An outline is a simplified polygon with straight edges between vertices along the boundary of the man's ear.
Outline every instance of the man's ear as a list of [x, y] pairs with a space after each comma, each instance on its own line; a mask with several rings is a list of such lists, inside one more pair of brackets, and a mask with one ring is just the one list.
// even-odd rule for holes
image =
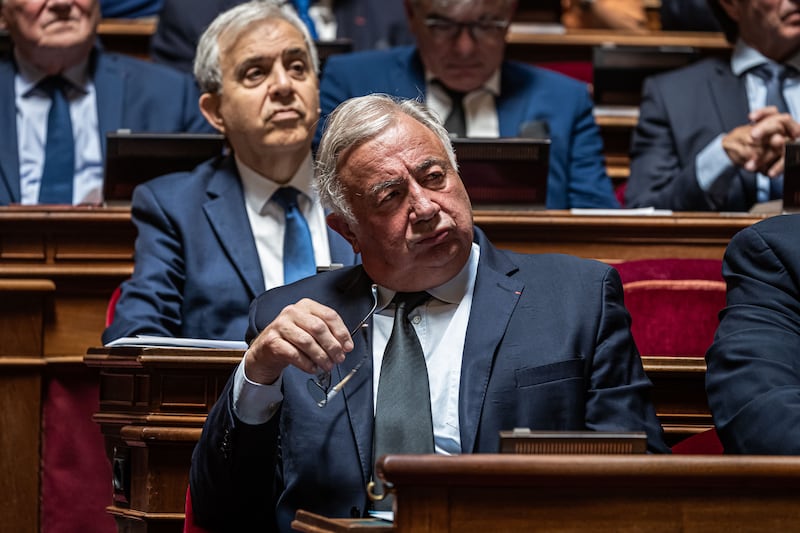
[[739, 13], [736, 6], [736, 2], [733, 0], [719, 0], [719, 4], [728, 16], [738, 24], [740, 23], [739, 18]]
[[221, 98], [218, 93], [203, 93], [199, 99], [199, 106], [202, 114], [211, 125], [221, 133], [226, 134], [224, 120], [220, 112]]
[[352, 231], [349, 224], [344, 217], [336, 213], [331, 213], [326, 216], [327, 225], [339, 234], [350, 243], [353, 250], [356, 254], [360, 253], [360, 248], [358, 244], [358, 241], [355, 235]]

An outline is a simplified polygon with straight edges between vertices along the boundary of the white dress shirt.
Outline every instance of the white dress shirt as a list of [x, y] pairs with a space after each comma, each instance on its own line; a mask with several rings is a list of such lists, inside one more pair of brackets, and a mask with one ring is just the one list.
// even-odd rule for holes
[[[62, 76], [72, 84], [66, 95], [69, 103], [75, 148], [75, 162], [72, 204], [98, 204], [102, 202], [103, 171], [103, 161], [94, 83], [89, 75], [87, 60], [63, 72]], [[17, 73], [15, 77], [15, 98], [21, 196], [21, 204], [37, 204], [44, 164], [47, 133], [47, 121], [51, 103], [50, 95], [35, 86], [47, 76], [16, 54]]]
[[[496, 138], [500, 137], [499, 120], [495, 100], [500, 94], [500, 74], [499, 70], [492, 75], [482, 87], [465, 94], [463, 101], [467, 137], [474, 138]], [[426, 105], [439, 116], [443, 124], [451, 110], [452, 103], [450, 98], [431, 73], [426, 72]]]
[[[281, 186], [273, 181], [263, 177], [236, 158], [236, 163], [243, 185], [247, 215], [252, 229], [265, 283], [265, 290], [283, 285], [283, 239], [285, 231], [285, 213], [277, 203], [270, 200], [275, 191]], [[287, 185], [295, 188], [302, 193], [298, 197], [298, 206], [309, 226], [317, 266], [330, 266], [331, 261], [325, 213], [318, 196], [312, 186], [313, 174], [313, 164], [310, 152]]]
[[[739, 40], [736, 44], [731, 59], [731, 70], [735, 76], [744, 76], [749, 112], [765, 107], [767, 93], [766, 82], [756, 74], [748, 71], [757, 66], [770, 61], [759, 52]], [[696, 176], [701, 189], [708, 192], [719, 177], [733, 170], [734, 164], [728, 157], [722, 145], [722, 140], [728, 132], [720, 134], [696, 156]], [[796, 120], [800, 117], [800, 80], [796, 76], [785, 79], [783, 94], [790, 113]], [[770, 187], [770, 178], [762, 174], [756, 174], [757, 202], [769, 201]], [[786, 64], [800, 71], [800, 53], [787, 60]]]
[[[461, 452], [460, 429], [458, 414], [461, 364], [480, 253], [479, 245], [473, 243], [469, 259], [458, 275], [444, 284], [428, 291], [433, 298], [410, 313], [409, 318], [418, 336], [425, 356], [431, 393], [431, 405], [435, 451], [444, 454], [457, 454]], [[233, 393], [234, 411], [239, 419], [250, 424], [260, 424], [269, 420], [276, 412], [282, 400], [281, 379], [271, 385], [260, 385], [251, 381], [244, 375], [244, 358], [236, 370]], [[373, 317], [373, 411], [376, 401], [383, 353], [392, 330], [394, 307], [389, 307], [395, 292], [379, 286], [379, 309]]]

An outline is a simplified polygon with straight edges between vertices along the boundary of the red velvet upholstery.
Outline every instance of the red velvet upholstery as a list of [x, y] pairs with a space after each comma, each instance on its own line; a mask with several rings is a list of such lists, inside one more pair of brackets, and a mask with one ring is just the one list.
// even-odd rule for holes
[[99, 405], [98, 380], [97, 372], [87, 367], [58, 372], [58, 376], [46, 379], [43, 403], [41, 506], [41, 533], [116, 533], [115, 521], [104, 509], [112, 503], [111, 468], [105, 452], [104, 444], [99, 425], [92, 420], [92, 415], [98, 411]]
[[[82, 366], [45, 379], [43, 401], [41, 514], [41, 533], [113, 533], [117, 531], [114, 519], [104, 509], [112, 503], [111, 468], [106, 454], [104, 440], [99, 427], [91, 418], [99, 409], [98, 371]], [[110, 297], [106, 315], [106, 327], [113, 320], [114, 310], [120, 291], [118, 286]]]
[[721, 454], [725, 451], [718, 437], [716, 430], [713, 428], [691, 436], [672, 446], [672, 453], [686, 455], [690, 454], [713, 455]]
[[642, 355], [683, 356], [703, 356], [711, 343], [718, 324], [718, 314], [725, 305], [725, 284], [721, 275], [721, 260], [689, 259], [656, 259], [629, 261], [615, 265], [622, 278], [626, 305], [632, 317], [632, 334]]
[[107, 305], [105, 326], [107, 327], [110, 326], [113, 321], [115, 310], [116, 305], [121, 293], [121, 289], [118, 285], [113, 292], [111, 296]]
[[193, 512], [192, 508], [191, 495], [189, 488], [187, 487], [185, 503], [185, 519], [184, 524], [183, 533], [208, 533], [206, 530], [194, 524]]
[[555, 71], [588, 84], [593, 83], [593, 67], [591, 61], [563, 61], [559, 62], [543, 62], [537, 63], [537, 66], [550, 70]]

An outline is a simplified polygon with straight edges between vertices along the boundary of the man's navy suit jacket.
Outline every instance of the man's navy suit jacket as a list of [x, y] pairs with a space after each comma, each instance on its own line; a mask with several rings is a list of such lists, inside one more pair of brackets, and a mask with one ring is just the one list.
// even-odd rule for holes
[[[207, 161], [191, 172], [163, 176], [136, 187], [132, 202], [132, 219], [138, 231], [135, 249], [135, 266], [133, 277], [122, 284], [113, 323], [103, 334], [103, 342], [136, 334], [234, 340], [243, 340], [246, 332], [248, 311], [251, 301], [264, 291], [264, 278], [246, 209], [243, 190], [234, 160], [231, 156]], [[353, 265], [358, 258], [350, 245], [338, 234], [329, 229], [328, 235], [333, 263]]]
[[727, 283], [727, 306], [720, 315], [720, 323], [713, 343], [706, 355], [707, 365], [706, 382], [709, 404], [720, 439], [727, 453], [793, 455], [800, 454], [800, 302], [800, 247], [797, 242], [800, 231], [800, 215], [771, 217], [739, 232], [730, 242], [723, 261], [723, 274]]
[[[106, 149], [106, 133], [122, 128], [134, 131], [157, 132], [209, 132], [213, 131], [200, 112], [198, 103], [199, 95], [195, 82], [191, 77], [163, 66], [156, 65], [122, 55], [104, 52], [95, 47], [91, 60], [91, 69], [96, 95], [99, 132], [103, 155]], [[20, 182], [14, 81], [16, 70], [13, 60], [0, 60], [0, 167], [0, 205], [20, 202]]]
[[709, 192], [702, 191], [697, 182], [695, 160], [697, 155], [717, 136], [749, 122], [748, 116], [749, 108], [744, 80], [734, 75], [728, 59], [710, 58], [681, 69], [653, 77], [645, 81], [638, 123], [633, 135], [631, 153], [631, 169], [626, 190], [626, 207], [653, 207], [686, 211], [746, 211], [757, 201], [755, 173], [734, 168], [720, 177]]
[[[526, 124], [541, 120], [548, 124], [551, 141], [546, 206], [550, 209], [564, 209], [572, 207], [593, 208], [614, 208], [619, 206], [605, 170], [602, 141], [593, 116], [593, 106], [585, 84], [548, 70], [506, 60], [501, 67], [501, 92], [496, 102], [501, 137], [515, 137], [521, 135]], [[350, 98], [375, 93], [384, 93], [402, 98], [424, 99], [426, 87], [422, 62], [415, 47], [398, 47], [388, 50], [363, 52], [329, 57], [320, 81], [320, 96], [322, 115], [317, 135], [318, 142], [326, 118], [338, 104]]]
[[[650, 387], [629, 329], [631, 319], [623, 304], [622, 286], [617, 272], [606, 264], [564, 255], [522, 255], [495, 249], [479, 230], [475, 230], [480, 256], [462, 363], [458, 411], [462, 453], [496, 453], [499, 449], [499, 431], [522, 427], [543, 430], [614, 430], [647, 431], [649, 450], [660, 453], [668, 450], [662, 439], [662, 431], [649, 398]], [[372, 357], [367, 357], [363, 367], [327, 406], [319, 409], [306, 389], [309, 375], [291, 366], [284, 371], [282, 381], [284, 398], [279, 413], [262, 426], [242, 424], [232, 412], [231, 379], [210, 413], [193, 457], [190, 484], [196, 522], [217, 531], [272, 531], [277, 512], [277, 530], [287, 532], [298, 507], [335, 518], [363, 515], [369, 507], [365, 488], [372, 475], [373, 395]], [[308, 296], [338, 311], [346, 325], [357, 324], [371, 307], [370, 280], [361, 266], [318, 275], [265, 293], [252, 304], [248, 337], [253, 337], [277, 316], [284, 306]], [[372, 351], [370, 334], [354, 338], [355, 348], [332, 375], [335, 382]]]

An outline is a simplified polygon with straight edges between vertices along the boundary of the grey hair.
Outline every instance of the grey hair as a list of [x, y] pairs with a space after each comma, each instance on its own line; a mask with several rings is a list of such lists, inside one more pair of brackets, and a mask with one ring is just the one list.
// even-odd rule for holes
[[305, 24], [301, 21], [292, 7], [281, 0], [253, 0], [238, 5], [218, 15], [203, 33], [199, 41], [195, 58], [193, 71], [201, 92], [206, 93], [220, 93], [222, 86], [222, 76], [219, 52], [219, 40], [228, 35], [236, 35], [250, 25], [267, 19], [284, 20], [296, 28], [302, 35], [307, 48], [314, 71], [318, 74], [319, 68], [318, 54], [312, 38]]
[[440, 122], [437, 116], [420, 101], [400, 99], [384, 94], [372, 94], [347, 100], [341, 104], [330, 114], [325, 125], [318, 151], [315, 185], [323, 206], [342, 216], [350, 223], [356, 222], [345, 194], [345, 190], [339, 175], [339, 158], [347, 151], [369, 141], [396, 123], [400, 115], [405, 115], [417, 121], [434, 133], [444, 147], [453, 170], [458, 171], [454, 150], [447, 131]]

